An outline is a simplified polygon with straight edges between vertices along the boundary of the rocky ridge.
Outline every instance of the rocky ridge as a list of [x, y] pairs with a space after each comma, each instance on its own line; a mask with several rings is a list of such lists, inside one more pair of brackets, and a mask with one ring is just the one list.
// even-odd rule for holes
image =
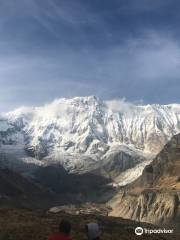
[[145, 167], [143, 171], [142, 176], [125, 188], [120, 190], [118, 194], [110, 201], [110, 205], [113, 209], [110, 215], [116, 216], [120, 216], [138, 221], [154, 223], [155, 224], [171, 224], [178, 228], [180, 223], [180, 153], [180, 133], [171, 139], [165, 146], [163, 149], [151, 163]]

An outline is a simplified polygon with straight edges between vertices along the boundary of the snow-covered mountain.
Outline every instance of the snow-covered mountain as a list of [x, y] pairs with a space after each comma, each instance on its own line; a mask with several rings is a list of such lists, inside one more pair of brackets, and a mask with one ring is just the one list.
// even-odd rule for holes
[[137, 154], [141, 155], [146, 154], [154, 154], [160, 151], [166, 142], [174, 135], [180, 132], [180, 105], [176, 104], [168, 105], [150, 105], [144, 106], [129, 104], [122, 106], [118, 106], [118, 102], [105, 102], [93, 96], [88, 97], [78, 97], [71, 99], [58, 99], [51, 103], [41, 107], [28, 108], [24, 107], [5, 114], [0, 119], [0, 140], [1, 144], [0, 151], [8, 145], [22, 146], [25, 150], [27, 155], [38, 160], [46, 159], [48, 161], [52, 155], [55, 160], [60, 159], [65, 163], [71, 165], [71, 161], [81, 163], [81, 169], [88, 160], [93, 166], [94, 162], [105, 158], [114, 149], [119, 150], [123, 145], [131, 156], [132, 150]]

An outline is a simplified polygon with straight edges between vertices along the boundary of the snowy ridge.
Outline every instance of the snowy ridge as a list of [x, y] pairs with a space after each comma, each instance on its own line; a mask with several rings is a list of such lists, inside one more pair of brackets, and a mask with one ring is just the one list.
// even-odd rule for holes
[[[33, 162], [34, 158], [34, 165], [39, 160], [46, 164], [54, 161], [63, 163], [61, 164], [72, 171], [87, 169], [94, 169], [107, 161], [107, 169], [117, 165], [116, 159], [123, 164], [122, 167], [126, 172], [119, 178], [123, 185], [131, 181], [142, 172], [143, 168], [147, 163], [144, 156], [148, 154], [152, 155], [160, 151], [166, 142], [174, 135], [180, 132], [180, 105], [176, 104], [166, 105], [152, 105], [142, 106], [119, 102], [117, 101], [105, 102], [93, 96], [88, 97], [78, 97], [71, 99], [58, 99], [51, 103], [40, 107], [23, 107], [11, 112], [7, 113], [0, 117], [0, 146], [1, 152], [5, 151], [7, 145], [13, 149], [15, 155], [21, 156], [23, 162]], [[112, 159], [112, 165], [108, 161]], [[18, 150], [14, 150], [16, 145]], [[128, 173], [128, 168], [132, 169]], [[130, 163], [132, 158], [133, 164]]]
[[24, 133], [26, 137], [26, 143], [31, 146], [39, 146], [47, 148], [48, 152], [56, 151], [74, 153], [103, 154], [108, 150], [111, 145], [118, 144], [124, 144], [131, 145], [140, 150], [152, 152], [158, 152], [167, 141], [167, 140], [180, 131], [180, 105], [176, 104], [168, 105], [152, 105], [142, 106], [130, 105], [125, 108], [116, 110], [108, 103], [102, 101], [95, 97], [78, 97], [71, 99], [59, 99], [49, 104], [42, 107], [32, 108], [21, 108], [6, 114], [7, 123], [4, 122], [0, 122], [0, 129], [2, 132], [2, 124], [7, 132], [7, 124], [11, 128], [14, 126], [20, 128]]

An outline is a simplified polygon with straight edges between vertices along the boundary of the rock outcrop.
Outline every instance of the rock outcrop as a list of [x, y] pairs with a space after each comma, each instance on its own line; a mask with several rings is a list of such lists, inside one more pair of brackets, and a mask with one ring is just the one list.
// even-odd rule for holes
[[110, 201], [110, 205], [113, 209], [110, 215], [123, 217], [131, 219], [142, 222], [147, 222], [155, 224], [172, 224], [175, 226], [180, 226], [180, 133], [171, 139], [153, 161], [147, 166], [145, 168], [141, 177], [131, 184], [125, 188], [120, 190], [120, 192]]
[[120, 217], [119, 216], [141, 222], [147, 222], [159, 225], [163, 224], [164, 225], [172, 223], [178, 224], [179, 218], [180, 217], [179, 212], [179, 198], [178, 193], [174, 192], [160, 192], [153, 190], [145, 190], [139, 194], [125, 193], [119, 193], [110, 203], [111, 208], [113, 209], [110, 214], [112, 216]]

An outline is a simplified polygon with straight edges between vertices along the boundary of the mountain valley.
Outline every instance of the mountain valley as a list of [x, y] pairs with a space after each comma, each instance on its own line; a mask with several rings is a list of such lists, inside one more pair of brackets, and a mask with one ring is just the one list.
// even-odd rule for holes
[[168, 105], [151, 105], [143, 106], [130, 104], [125, 108], [121, 106], [115, 108], [112, 103], [103, 101], [95, 97], [79, 97], [71, 99], [59, 99], [42, 107], [26, 108], [25, 107], [0, 115], [0, 206], [4, 209], [10, 208], [47, 209], [53, 208], [58, 209], [66, 209], [67, 213], [71, 210], [81, 213], [81, 211], [87, 213], [87, 206], [91, 206], [94, 215], [93, 204], [97, 204], [97, 210], [107, 208], [109, 217], [121, 217], [144, 223], [145, 222], [162, 226], [171, 226], [178, 230], [180, 219], [180, 162], [180, 105], [176, 104]]

